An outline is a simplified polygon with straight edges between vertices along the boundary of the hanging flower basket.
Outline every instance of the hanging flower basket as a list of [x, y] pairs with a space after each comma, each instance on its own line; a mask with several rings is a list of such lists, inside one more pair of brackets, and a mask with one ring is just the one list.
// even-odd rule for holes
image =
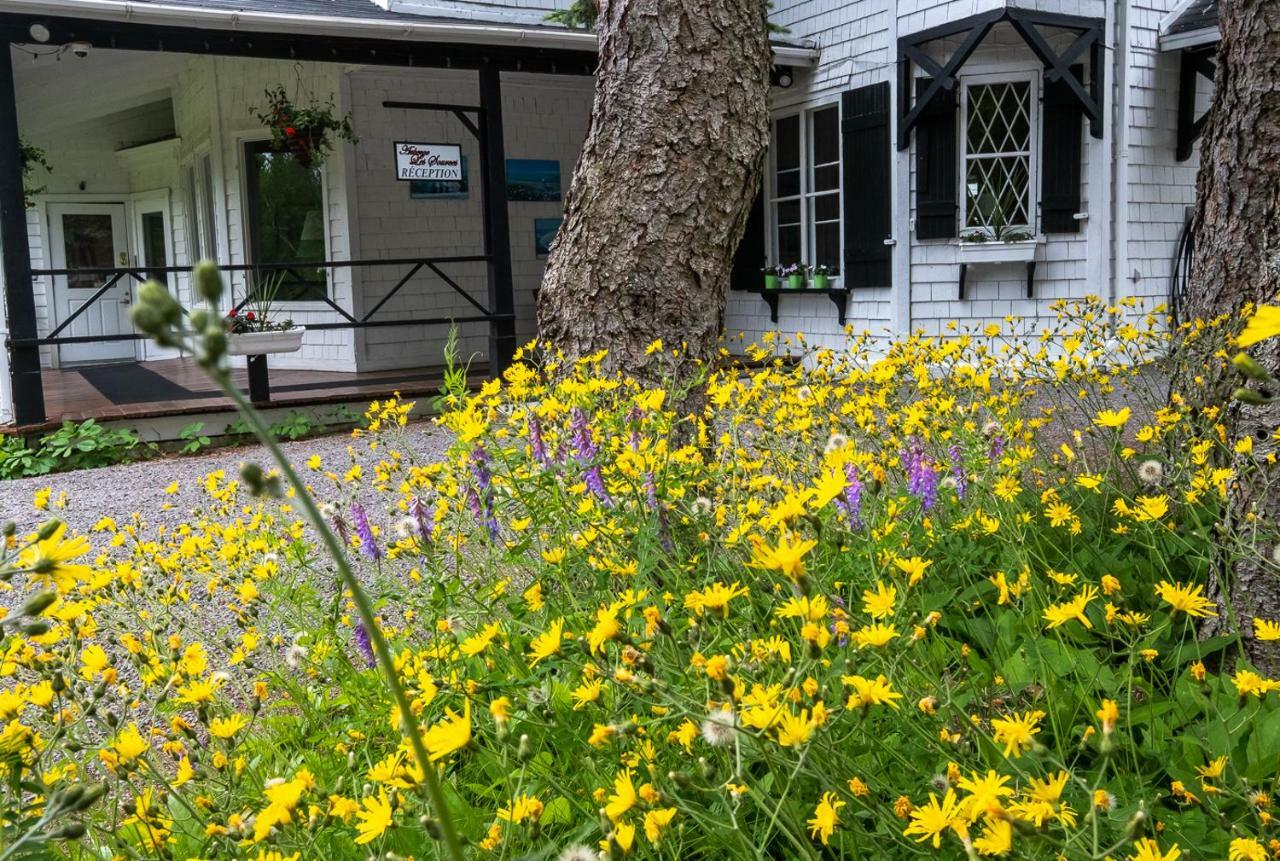
[[290, 154], [303, 168], [321, 164], [332, 150], [335, 139], [345, 140], [353, 144], [358, 143], [349, 115], [337, 117], [333, 96], [324, 102], [312, 99], [305, 105], [295, 104], [282, 85], [265, 91], [267, 102], [265, 108], [252, 108], [251, 112], [271, 131], [273, 147], [278, 152]]

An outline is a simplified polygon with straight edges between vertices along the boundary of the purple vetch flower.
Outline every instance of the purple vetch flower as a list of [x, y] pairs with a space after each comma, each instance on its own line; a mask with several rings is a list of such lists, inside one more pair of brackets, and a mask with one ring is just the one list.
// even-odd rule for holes
[[528, 422], [528, 434], [533, 457], [536, 462], [543, 466], [548, 465], [549, 461], [539, 421], [536, 416], [530, 415]]
[[434, 531], [434, 508], [426, 504], [419, 498], [415, 496], [410, 501], [408, 509], [408, 515], [413, 520], [419, 540], [424, 544], [432, 542]]
[[355, 531], [360, 543], [360, 551], [366, 557], [377, 560], [382, 558], [383, 554], [377, 544], [365, 511], [359, 502], [353, 502], [351, 506], [351, 515]]
[[593, 438], [586, 413], [580, 408], [575, 408], [572, 413], [571, 422], [572, 441], [579, 461], [585, 468], [583, 478], [588, 490], [604, 505], [610, 505], [611, 501], [605, 488], [600, 467], [594, 462], [599, 454], [599, 449]]
[[901, 453], [901, 462], [908, 479], [908, 491], [921, 501], [922, 511], [930, 511], [937, 501], [938, 477], [933, 460], [926, 454], [918, 440], [912, 439]]
[[951, 475], [955, 482], [955, 487], [958, 499], [964, 500], [967, 490], [967, 478], [963, 462], [961, 445], [955, 444], [950, 447], [948, 454], [951, 462]]
[[369, 633], [362, 622], [358, 622], [354, 631], [354, 638], [358, 651], [366, 660], [368, 667], [372, 669], [376, 666], [376, 661]]
[[864, 522], [861, 516], [861, 509], [863, 485], [858, 476], [856, 468], [853, 464], [845, 464], [845, 488], [840, 497], [835, 500], [836, 508], [847, 520], [851, 529], [856, 531], [864, 528]]
[[1004, 449], [1004, 442], [1003, 437], [999, 434], [994, 434], [991, 440], [989, 452], [989, 459], [996, 460], [1002, 456]]
[[474, 516], [485, 525], [491, 537], [496, 540], [500, 533], [499, 526], [494, 513], [494, 505], [492, 481], [492, 475], [488, 467], [490, 459], [482, 445], [478, 444], [470, 455], [469, 462], [474, 485], [467, 488], [467, 502]]

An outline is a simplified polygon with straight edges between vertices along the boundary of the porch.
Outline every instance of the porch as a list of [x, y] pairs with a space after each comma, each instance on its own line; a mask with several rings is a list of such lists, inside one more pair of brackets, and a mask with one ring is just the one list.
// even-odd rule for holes
[[[593, 39], [535, 27], [548, 41], [528, 45], [518, 33], [471, 27], [463, 40], [452, 30], [427, 28], [353, 39], [345, 22], [332, 35], [287, 33], [276, 20], [228, 25], [216, 17], [189, 27], [129, 17], [56, 17], [7, 9], [0, 13], [0, 43], [12, 46], [0, 60], [0, 227], [7, 316], [0, 324], [7, 355], [0, 357], [0, 424], [32, 430], [69, 419], [142, 419], [223, 412], [228, 406], [187, 358], [142, 339], [129, 320], [129, 308], [145, 280], [162, 280], [186, 310], [202, 305], [189, 276], [197, 260], [213, 259], [224, 272], [228, 290], [216, 312], [253, 311], [265, 321], [263, 294], [275, 294], [271, 322], [287, 321], [305, 333], [295, 352], [270, 355], [269, 402], [275, 409], [435, 392], [445, 340], [457, 328], [460, 353], [477, 367], [500, 369], [532, 328], [532, 290], [540, 279], [544, 253], [535, 251], [534, 222], [560, 213], [560, 195], [508, 205], [507, 139], [565, 173], [571, 170], [588, 118]], [[278, 85], [303, 103], [329, 101], [360, 130], [359, 146], [339, 143], [327, 159], [297, 160], [270, 145], [270, 130], [246, 108]], [[461, 171], [452, 181], [406, 181], [398, 166], [401, 140], [460, 153]], [[257, 377], [256, 402], [265, 403], [260, 359], [232, 359], [238, 385]], [[38, 147], [52, 164], [23, 188], [26, 145]], [[108, 95], [92, 84], [114, 81]], [[542, 118], [557, 113], [554, 131]]]
[[[56, 426], [64, 421], [82, 421], [92, 418], [102, 423], [124, 420], [140, 421], [172, 417], [227, 413], [228, 422], [234, 409], [231, 401], [218, 393], [203, 372], [190, 357], [154, 361], [91, 365], [43, 370], [41, 376], [45, 399], [46, 422], [22, 429], [33, 432]], [[436, 365], [383, 371], [335, 372], [289, 369], [274, 370], [271, 376], [271, 406], [277, 408], [300, 408], [365, 402], [398, 395], [421, 401], [437, 393], [443, 379], [442, 368]], [[246, 369], [233, 370], [233, 382], [247, 394], [249, 387]], [[478, 376], [485, 375], [487, 368], [472, 366]]]

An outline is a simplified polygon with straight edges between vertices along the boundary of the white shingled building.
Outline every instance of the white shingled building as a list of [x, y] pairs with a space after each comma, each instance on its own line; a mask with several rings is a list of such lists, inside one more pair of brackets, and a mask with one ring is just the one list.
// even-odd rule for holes
[[[275, 402], [356, 399], [370, 392], [431, 387], [449, 326], [458, 325], [464, 351], [497, 369], [534, 330], [534, 298], [590, 115], [596, 37], [547, 22], [554, 0], [3, 0], [0, 22], [11, 60], [0, 66], [0, 229], [6, 314], [0, 322], [0, 422], [31, 428], [64, 418], [185, 415], [217, 408], [182, 356], [143, 341], [128, 322], [128, 307], [145, 277], [165, 279], [184, 304], [193, 302], [188, 268], [205, 257], [224, 265], [235, 288], [226, 309], [241, 305], [264, 282], [278, 290], [275, 313], [307, 328], [297, 351], [249, 363], [249, 381]], [[810, 343], [842, 344], [846, 326], [878, 332], [939, 331], [946, 322], [1044, 315], [1057, 298], [1083, 295], [1168, 297], [1177, 291], [1196, 167], [1195, 136], [1211, 93], [1217, 15], [1212, 0], [1026, 0], [778, 0], [772, 18], [789, 29], [774, 46], [773, 135], [765, 181], [733, 273], [725, 334], [803, 331]], [[335, 116], [349, 116], [359, 143], [341, 142], [321, 164], [280, 155], [258, 113], [275, 87], [297, 104], [333, 102]], [[798, 290], [766, 289], [763, 266], [825, 266], [826, 280], [810, 278]], [[400, 144], [452, 164], [445, 180], [406, 176]], [[26, 196], [16, 181], [26, 163]]]

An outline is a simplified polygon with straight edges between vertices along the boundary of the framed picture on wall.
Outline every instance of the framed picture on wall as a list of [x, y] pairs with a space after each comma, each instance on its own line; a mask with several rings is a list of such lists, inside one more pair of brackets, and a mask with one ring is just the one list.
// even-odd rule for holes
[[544, 257], [548, 255], [563, 220], [560, 216], [552, 218], [538, 218], [534, 219], [535, 252], [538, 257]]
[[556, 160], [522, 159], [507, 159], [506, 166], [507, 197], [509, 201], [555, 202], [561, 200], [561, 186], [560, 163]]
[[469, 177], [467, 156], [463, 155], [461, 159], [461, 181], [428, 180], [409, 180], [410, 198], [415, 200], [426, 199], [467, 199], [469, 195]]

